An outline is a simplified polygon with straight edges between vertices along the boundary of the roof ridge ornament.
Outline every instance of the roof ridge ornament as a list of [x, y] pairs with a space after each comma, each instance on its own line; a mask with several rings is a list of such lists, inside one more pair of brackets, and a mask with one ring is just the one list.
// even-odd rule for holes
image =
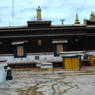
[[39, 5], [37, 9], [36, 8], [36, 13], [37, 21], [41, 21], [41, 9]]
[[90, 19], [91, 21], [95, 21], [95, 13], [92, 11], [90, 15]]
[[80, 22], [77, 12], [76, 14], [75, 23], [73, 24], [80, 24]]

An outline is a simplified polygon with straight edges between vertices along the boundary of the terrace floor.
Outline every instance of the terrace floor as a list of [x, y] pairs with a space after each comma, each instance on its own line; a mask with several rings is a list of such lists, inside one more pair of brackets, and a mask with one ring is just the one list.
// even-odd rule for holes
[[0, 95], [95, 95], [95, 69], [94, 67], [91, 71], [91, 68], [87, 70], [85, 68], [80, 71], [65, 71], [61, 69], [60, 70], [50, 71], [41, 71], [37, 70], [29, 71], [13, 71], [13, 80], [7, 81], [4, 82], [0, 84]]

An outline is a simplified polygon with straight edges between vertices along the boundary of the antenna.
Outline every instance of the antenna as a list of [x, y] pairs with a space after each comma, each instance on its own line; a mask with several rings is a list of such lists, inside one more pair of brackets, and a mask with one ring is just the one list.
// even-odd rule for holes
[[64, 19], [60, 19], [62, 26], [64, 23]]

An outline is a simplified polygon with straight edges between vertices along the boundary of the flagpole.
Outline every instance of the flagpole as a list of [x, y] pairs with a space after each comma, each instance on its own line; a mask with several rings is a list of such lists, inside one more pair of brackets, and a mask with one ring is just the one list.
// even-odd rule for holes
[[14, 0], [12, 0], [12, 15], [11, 13], [12, 19], [12, 26], [14, 26]]

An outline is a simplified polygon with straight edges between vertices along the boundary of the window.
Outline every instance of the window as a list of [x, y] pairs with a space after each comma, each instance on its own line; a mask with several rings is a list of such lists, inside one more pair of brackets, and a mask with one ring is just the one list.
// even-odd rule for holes
[[35, 60], [39, 60], [39, 56], [35, 56]]
[[17, 56], [23, 56], [24, 55], [24, 51], [23, 46], [17, 46]]
[[41, 46], [42, 44], [42, 40], [38, 40], [38, 45]]
[[53, 41], [52, 39], [52, 44], [54, 44], [54, 54], [55, 56], [59, 56], [59, 54], [65, 50], [66, 50], [66, 45], [68, 42], [68, 40], [66, 39], [54, 39]]
[[63, 44], [56, 44], [56, 49], [58, 55], [60, 53], [63, 52]]
[[15, 45], [15, 57], [19, 58], [20, 57], [26, 57], [26, 51], [25, 46], [21, 45], [17, 45], [16, 47]]

